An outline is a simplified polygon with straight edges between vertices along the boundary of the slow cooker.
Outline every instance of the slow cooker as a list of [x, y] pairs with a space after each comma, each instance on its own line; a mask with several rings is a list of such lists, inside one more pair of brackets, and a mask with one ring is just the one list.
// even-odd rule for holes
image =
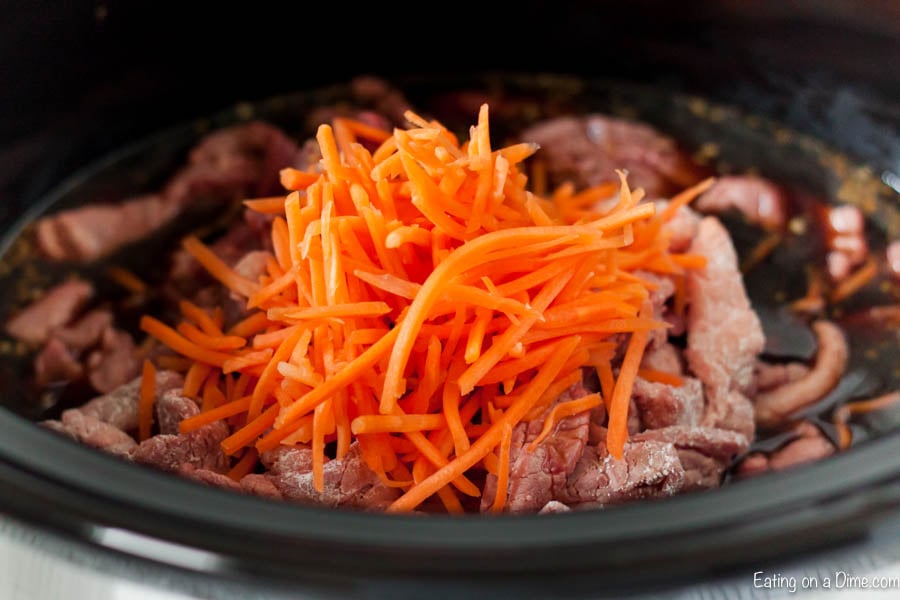
[[[749, 115], [759, 124], [739, 142], [760, 148], [784, 130], [791, 138], [769, 167], [797, 177], [816, 176], [802, 165], [825, 152], [847, 158], [845, 177], [866, 177], [878, 187], [883, 210], [897, 218], [900, 163], [897, 92], [900, 87], [900, 11], [892, 2], [777, 3], [702, 2], [676, 7], [661, 3], [524, 2], [506, 8], [463, 2], [447, 6], [260, 5], [240, 6], [108, 1], [7, 6], [0, 41], [5, 86], [0, 102], [0, 227], [7, 244], [26, 222], [55, 202], [77, 203], [85, 185], [163, 142], [182, 140], [209, 125], [240, 119], [243, 110], [273, 116], [317, 94], [337, 93], [348, 78], [363, 73], [385, 77], [422, 99], [451, 89], [513, 89], [550, 97], [561, 92], [588, 106], [610, 108], [658, 122], [689, 140], [701, 121], [713, 132]], [[674, 593], [680, 586], [763, 569], [774, 571], [788, 560], [818, 561], [826, 549], [832, 558], [867, 552], [875, 539], [896, 560], [900, 517], [900, 434], [890, 427], [847, 452], [808, 466], [731, 484], [716, 491], [569, 515], [464, 518], [376, 515], [281, 504], [228, 493], [134, 466], [56, 437], [30, 421], [37, 414], [17, 391], [20, 374], [8, 365], [0, 370], [0, 532], [82, 568], [202, 597], [592, 597]], [[735, 161], [761, 155], [733, 144]], [[698, 98], [720, 112], [692, 113]]]

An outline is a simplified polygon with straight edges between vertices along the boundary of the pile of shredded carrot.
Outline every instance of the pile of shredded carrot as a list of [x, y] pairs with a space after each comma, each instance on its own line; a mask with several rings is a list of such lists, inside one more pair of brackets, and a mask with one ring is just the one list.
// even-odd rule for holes
[[[647, 298], [654, 285], [634, 273], [641, 270], [673, 275], [677, 281], [676, 307], [684, 308], [684, 270], [705, 267], [703, 256], [670, 253], [666, 221], [712, 183], [710, 179], [676, 196], [658, 216], [653, 203], [641, 203], [642, 190], [630, 190], [623, 172], [620, 185], [608, 184], [578, 192], [568, 183], [546, 197], [531, 190], [523, 162], [539, 148], [525, 142], [493, 150], [486, 104], [465, 144], [439, 123], [407, 112], [410, 127], [389, 133], [346, 118], [318, 127], [317, 138], [322, 158], [313, 173], [287, 168], [280, 173], [287, 196], [245, 201], [250, 209], [272, 215], [271, 251], [264, 274], [253, 282], [235, 272], [196, 237], [185, 239], [184, 248], [232, 293], [246, 299], [249, 316], [225, 331], [222, 312], [181, 302], [182, 322], [173, 328], [152, 317], [143, 317], [142, 329], [181, 357], [168, 357], [168, 365], [185, 369], [184, 394], [201, 402], [201, 413], [180, 423], [184, 433], [225, 418], [234, 432], [222, 444], [228, 456], [241, 457], [229, 475], [236, 478], [253, 469], [258, 453], [283, 445], [308, 444], [313, 452], [313, 481], [322, 491], [326, 444], [334, 443], [336, 458], [343, 458], [356, 440], [363, 460], [386, 484], [403, 490], [390, 511], [410, 511], [435, 494], [448, 512], [463, 512], [459, 494], [478, 496], [482, 492], [466, 474], [471, 468], [485, 469], [500, 479], [491, 506], [499, 512], [505, 505], [512, 430], [518, 423], [548, 413], [541, 439], [550, 434], [561, 418], [605, 404], [609, 414], [607, 446], [613, 456], [622, 458], [632, 388], [651, 331], [667, 325], [653, 318]], [[597, 369], [603, 393], [556, 404], [563, 391], [580, 381], [584, 366]], [[659, 381], [681, 383], [673, 374], [643, 372]], [[627, 340], [623, 360], [612, 363], [620, 340]]]

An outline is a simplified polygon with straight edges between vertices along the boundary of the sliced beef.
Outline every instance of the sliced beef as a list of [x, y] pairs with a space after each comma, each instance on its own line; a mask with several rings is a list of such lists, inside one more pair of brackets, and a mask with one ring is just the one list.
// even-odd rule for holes
[[900, 241], [896, 241], [889, 244], [885, 252], [886, 262], [891, 276], [896, 280], [900, 280]]
[[103, 334], [113, 323], [113, 314], [107, 309], [97, 309], [87, 313], [73, 324], [57, 329], [53, 332], [53, 336], [62, 342], [72, 351], [80, 352], [90, 348], [99, 343]]
[[683, 375], [683, 368], [680, 350], [671, 344], [666, 343], [646, 350], [641, 363], [642, 367], [656, 370], [677, 375]]
[[64, 343], [54, 336], [46, 343], [44, 347], [35, 358], [33, 366], [37, 385], [43, 387], [52, 382], [77, 380], [83, 376], [84, 370], [81, 364]]
[[328, 460], [324, 466], [324, 490], [320, 493], [314, 488], [311, 451], [305, 448], [283, 454], [276, 460], [267, 476], [285, 499], [317, 504], [330, 507], [350, 507], [371, 510], [383, 510], [398, 496], [398, 491], [384, 485], [378, 477], [365, 463], [359, 453], [358, 445], [354, 443], [347, 454], [341, 459]]
[[714, 185], [694, 202], [694, 208], [702, 212], [723, 213], [730, 210], [738, 210], [749, 223], [775, 230], [781, 229], [786, 221], [786, 201], [783, 193], [776, 185], [765, 179], [751, 175], [743, 176], [725, 176], [718, 179]]
[[703, 389], [700, 381], [687, 376], [681, 386], [674, 386], [661, 383], [650, 382], [641, 378], [635, 380], [633, 391], [633, 397], [640, 413], [642, 422], [647, 428], [655, 429], [677, 425], [697, 425], [702, 417], [704, 405]]
[[112, 327], [108, 327], [101, 336], [100, 347], [88, 356], [86, 363], [89, 372], [88, 379], [94, 389], [101, 393], [109, 393], [132, 379], [141, 371], [141, 360], [137, 349], [130, 334]]
[[[651, 283], [653, 287], [649, 293], [649, 301], [652, 308], [653, 318], [660, 321], [664, 320], [667, 309], [666, 302], [673, 296], [675, 289], [674, 283], [671, 278], [644, 271], [638, 271], [634, 274]], [[668, 331], [665, 329], [656, 329], [651, 330], [648, 344], [650, 350], [661, 346], [666, 343], [668, 336]]]
[[282, 168], [294, 165], [298, 155], [297, 145], [279, 130], [263, 122], [252, 122], [222, 129], [207, 136], [191, 151], [188, 165], [173, 177], [165, 188], [163, 194], [166, 200], [179, 207], [198, 202], [214, 202], [235, 200], [244, 197], [276, 194], [281, 192], [278, 174]]
[[36, 228], [37, 245], [47, 257], [57, 260], [92, 261], [111, 253], [123, 246], [139, 240], [168, 223], [177, 213], [177, 207], [165, 200], [162, 196], [153, 194], [129, 199], [117, 204], [91, 205], [65, 211], [45, 217], [38, 221]]
[[283, 496], [269, 476], [261, 474], [248, 474], [243, 477], [240, 482], [241, 490], [249, 494], [275, 500], [282, 500]]
[[[567, 476], [571, 473], [582, 454], [588, 439], [589, 431], [590, 412], [586, 411], [561, 420], [554, 431], [533, 450], [529, 452], [529, 446], [540, 434], [551, 405], [541, 418], [519, 424], [512, 430], [506, 510], [513, 513], [533, 513], [538, 511], [565, 488]], [[493, 475], [488, 475], [482, 496], [481, 511], [489, 511], [496, 493], [497, 478]], [[580, 383], [568, 389], [556, 402], [563, 402], [586, 396], [587, 392]]]
[[813, 323], [813, 329], [817, 336], [818, 348], [815, 363], [812, 369], [802, 377], [773, 389], [757, 394], [755, 398], [755, 413], [757, 423], [762, 427], [773, 428], [792, 413], [815, 402], [831, 390], [838, 383], [846, 368], [850, 352], [842, 330], [832, 322], [823, 320]]
[[719, 487], [725, 469], [729, 467], [736, 456], [746, 451], [751, 441], [743, 435], [730, 430], [700, 427], [676, 426], [644, 431], [631, 439], [636, 442], [651, 440], [670, 443], [674, 445], [685, 474], [684, 484], [681, 491], [685, 492], [704, 489], [711, 489]]
[[[131, 431], [137, 429], [139, 422], [139, 403], [141, 378], [136, 378], [106, 394], [95, 398], [76, 410], [107, 423], [123, 431]], [[174, 371], [160, 370], [156, 374], [155, 390], [156, 402], [169, 390], [183, 387], [183, 377]]]
[[156, 403], [156, 408], [157, 422], [159, 426], [159, 430], [161, 434], [179, 434], [179, 425], [182, 420], [195, 416], [200, 412], [198, 405], [193, 400], [182, 395], [181, 389], [176, 388], [168, 390], [161, 395]]
[[197, 469], [206, 469], [220, 473], [228, 470], [229, 462], [221, 447], [221, 443], [229, 434], [229, 427], [222, 421], [218, 421], [186, 434], [162, 434], [154, 436], [144, 441], [132, 451], [131, 458], [136, 462], [176, 473], [187, 464]]
[[690, 250], [707, 258], [707, 267], [701, 270], [691, 270], [686, 278], [689, 304], [687, 326], [687, 348], [685, 355], [691, 371], [703, 382], [708, 403], [703, 422], [706, 426], [730, 428], [743, 433], [752, 439], [754, 424], [748, 418], [752, 413], [752, 407], [742, 392], [750, 388], [757, 355], [762, 351], [765, 341], [759, 319], [750, 305], [738, 267], [736, 254], [729, 234], [717, 219], [708, 216], [702, 220]]
[[670, 137], [666, 137], [647, 125], [626, 120], [596, 114], [580, 118], [563, 117], [547, 120], [524, 131], [520, 136], [523, 141], [538, 143], [541, 147], [539, 155], [547, 164], [547, 171], [553, 182], [572, 181], [579, 188], [597, 185], [604, 182], [617, 180], [615, 169], [625, 169], [629, 174], [629, 182], [634, 187], [643, 187], [649, 197], [664, 197], [693, 183], [699, 179], [696, 168]]
[[53, 330], [69, 323], [92, 297], [94, 293], [93, 287], [88, 282], [73, 280], [58, 285], [45, 293], [43, 297], [28, 306], [7, 322], [5, 331], [12, 337], [37, 346], [45, 342]]
[[178, 469], [178, 474], [210, 486], [232, 491], [242, 491], [240, 483], [233, 480], [226, 475], [212, 470], [200, 468], [196, 468], [190, 463], [186, 463]]
[[685, 475], [675, 447], [670, 443], [654, 441], [629, 442], [624, 445], [623, 460], [618, 460], [608, 454], [604, 441], [596, 447], [588, 445], [577, 463], [565, 486], [557, 495], [557, 500], [575, 508], [582, 508], [614, 504], [636, 499], [671, 496], [680, 491], [684, 483]]
[[754, 388], [757, 393], [771, 390], [781, 386], [798, 380], [807, 375], [809, 371], [809, 367], [802, 363], [795, 362], [780, 364], [781, 363], [772, 364], [762, 361], [758, 361], [754, 371]]
[[68, 410], [63, 413], [61, 421], [46, 421], [41, 424], [50, 429], [66, 434], [82, 444], [118, 455], [126, 455], [137, 446], [135, 440], [121, 430], [90, 415], [85, 414], [77, 410]]
[[846, 278], [853, 272], [854, 268], [863, 263], [868, 255], [869, 249], [865, 234], [865, 218], [862, 211], [856, 206], [845, 204], [826, 208], [823, 212], [828, 251], [826, 258], [826, 264], [828, 272], [833, 281], [838, 282]]
[[783, 446], [768, 455], [760, 452], [756, 452], [749, 455], [739, 464], [737, 471], [738, 475], [745, 477], [753, 476], [769, 471], [780, 471], [798, 465], [816, 461], [830, 456], [836, 452], [836, 448], [819, 428], [807, 421], [802, 421], [791, 429], [794, 437]]

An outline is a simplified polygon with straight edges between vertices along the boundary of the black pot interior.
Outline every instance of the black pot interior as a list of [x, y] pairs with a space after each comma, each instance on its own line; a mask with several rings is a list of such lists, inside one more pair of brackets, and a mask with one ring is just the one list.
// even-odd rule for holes
[[[79, 398], [79, 391], [62, 389], [39, 396], [27, 382], [31, 356], [10, 339], [0, 339], [0, 424], [9, 436], [0, 437], [0, 459], [18, 472], [20, 497], [6, 500], [29, 518], [38, 518], [32, 507], [48, 504], [60, 511], [51, 522], [71, 532], [86, 523], [101, 523], [220, 552], [256, 566], [266, 563], [268, 546], [276, 541], [293, 550], [260, 568], [285, 575], [302, 563], [309, 573], [328, 565], [369, 573], [403, 571], [402, 559], [418, 556], [410, 572], [460, 570], [479, 572], [599, 568], [622, 574], [636, 566], [662, 574], [685, 565], [684, 558], [665, 568], [664, 561], [679, 552], [710, 557], [713, 564], [766, 555], [855, 533], [864, 522], [900, 505], [896, 482], [900, 472], [899, 412], [854, 430], [859, 446], [836, 458], [792, 472], [732, 484], [721, 490], [687, 497], [548, 519], [510, 518], [423, 519], [341, 513], [230, 496], [78, 448], [22, 421], [51, 417]], [[598, 111], [645, 121], [672, 135], [711, 170], [722, 174], [755, 172], [786, 186], [796, 210], [812, 202], [857, 204], [867, 214], [873, 252], [882, 250], [887, 240], [900, 239], [900, 213], [895, 193], [870, 170], [820, 142], [753, 114], [655, 87], [563, 76], [485, 75], [402, 78], [396, 80], [416, 107], [464, 133], [482, 99], [492, 103], [492, 133], [499, 139], [511, 136], [525, 124], [547, 116]], [[348, 89], [340, 85], [237, 106], [209, 118], [188, 123], [123, 149], [66, 180], [16, 223], [0, 223], [6, 234], [0, 271], [0, 315], [6, 315], [49, 285], [78, 271], [98, 283], [99, 294], [114, 298], [117, 290], [103, 275], [110, 263], [151, 275], [160, 269], [160, 251], [196, 224], [183, 221], [158, 237], [122, 251], [100, 265], [53, 265], [36, 258], [29, 240], [30, 225], [38, 214], [90, 202], [114, 200], [154, 189], [184, 160], [188, 148], [207, 130], [255, 117], [272, 122], [300, 140], [312, 135], [315, 124], [308, 118], [315, 107], [347, 101]], [[850, 318], [869, 306], [897, 303], [899, 287], [886, 281], [833, 310], [831, 317], [846, 321], [854, 358], [842, 387], [809, 413], [828, 430], [827, 417], [835, 403], [900, 387], [896, 327], [879, 327]], [[772, 355], [810, 356], [815, 349], [807, 332], [784, 308], [785, 301], [805, 294], [807, 263], [820, 258], [820, 240], [791, 237], [746, 277], [751, 300], [762, 316]], [[730, 226], [740, 253], [745, 256], [764, 234], [731, 219]], [[702, 552], [686, 547], [700, 538], [708, 541]], [[338, 555], [327, 558], [321, 548], [332, 549]], [[212, 505], [217, 510], [204, 513], [199, 507]], [[42, 497], [41, 486], [55, 498]], [[646, 543], [661, 540], [655, 550]]]

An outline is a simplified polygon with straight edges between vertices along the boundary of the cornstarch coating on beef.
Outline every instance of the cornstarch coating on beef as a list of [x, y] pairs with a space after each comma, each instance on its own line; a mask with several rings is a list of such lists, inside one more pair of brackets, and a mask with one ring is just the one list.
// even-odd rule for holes
[[176, 473], [186, 463], [198, 469], [205, 469], [222, 473], [228, 469], [229, 462], [221, 447], [221, 443], [230, 433], [226, 424], [220, 420], [186, 434], [163, 434], [154, 436], [142, 442], [129, 454], [133, 461]]
[[398, 491], [383, 484], [378, 477], [365, 463], [359, 454], [358, 445], [354, 442], [346, 456], [340, 459], [331, 459], [324, 464], [324, 490], [320, 493], [316, 491], [313, 483], [312, 458], [310, 449], [293, 449], [279, 453], [266, 476], [285, 499], [318, 504], [330, 507], [350, 507], [371, 510], [385, 509], [398, 495]]
[[561, 502], [575, 508], [587, 508], [619, 503], [635, 499], [671, 496], [680, 491], [684, 483], [685, 473], [673, 444], [654, 441], [629, 442], [624, 445], [623, 460], [617, 460], [607, 453], [605, 442], [601, 442], [598, 447], [590, 446], [586, 448], [557, 498]]
[[[123, 431], [131, 431], [137, 429], [139, 421], [139, 403], [141, 379], [137, 378], [109, 393], [91, 400], [77, 410], [111, 425]], [[173, 371], [162, 370], [157, 372], [155, 386], [156, 401], [170, 389], [180, 389], [183, 385], [183, 378], [177, 373]]]
[[687, 274], [688, 306], [686, 358], [691, 371], [703, 382], [707, 401], [707, 408], [703, 420], [703, 425], [736, 430], [752, 440], [754, 429], [751, 404], [743, 394], [750, 388], [757, 355], [762, 351], [765, 342], [759, 318], [750, 306], [737, 263], [737, 257], [729, 234], [717, 219], [709, 217], [702, 219], [689, 251], [707, 257], [707, 267], [702, 270], [692, 270]]
[[156, 414], [160, 434], [179, 434], [179, 423], [183, 420], [199, 414], [199, 407], [194, 400], [184, 397], [178, 387], [166, 391], [159, 397], [156, 403]]
[[136, 443], [132, 437], [118, 428], [95, 417], [77, 410], [68, 410], [63, 413], [61, 421], [44, 421], [41, 425], [68, 436], [85, 445], [117, 455], [125, 456], [136, 447]]
[[704, 400], [701, 382], [695, 378], [685, 377], [681, 386], [676, 386], [660, 383], [647, 381], [641, 378], [636, 378], [633, 390], [633, 396], [637, 407], [640, 412], [642, 422], [649, 430], [677, 425], [693, 426], [699, 424], [703, 414]]
[[[561, 420], [553, 433], [546, 438], [531, 452], [528, 447], [539, 435], [549, 412], [549, 407], [542, 418], [520, 423], [513, 429], [510, 454], [509, 482], [505, 509], [512, 513], [537, 512], [565, 488], [567, 477], [573, 470], [583, 452], [588, 439], [590, 412], [586, 411]], [[495, 475], [488, 475], [482, 499], [481, 511], [489, 511], [495, 497], [497, 481]], [[580, 383], [568, 389], [556, 402], [563, 402], [583, 397], [588, 393]]]

